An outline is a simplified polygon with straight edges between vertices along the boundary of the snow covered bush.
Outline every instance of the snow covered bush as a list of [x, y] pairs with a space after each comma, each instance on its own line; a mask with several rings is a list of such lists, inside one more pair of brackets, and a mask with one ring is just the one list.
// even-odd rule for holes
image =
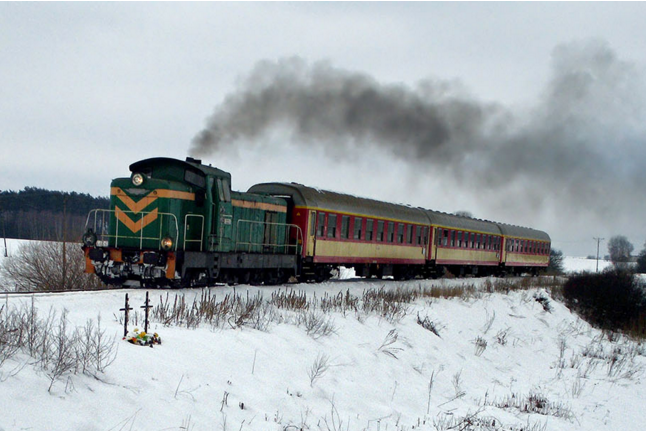
[[618, 268], [601, 273], [582, 273], [571, 276], [563, 287], [562, 293], [565, 304], [594, 326], [608, 330], [629, 332], [634, 335], [642, 337], [646, 336], [646, 296], [643, 284], [630, 272]]
[[104, 372], [117, 356], [116, 336], [109, 337], [101, 326], [100, 315], [96, 324], [90, 319], [84, 328], [69, 328], [66, 309], [58, 316], [51, 310], [45, 317], [41, 317], [33, 302], [29, 305], [25, 304], [19, 308], [3, 308], [0, 312], [0, 365], [15, 358], [20, 352], [34, 359], [29, 361], [47, 376], [50, 382], [49, 391], [60, 378], [66, 375], [82, 373], [93, 376]]
[[60, 290], [83, 289], [87, 290], [94, 289], [104, 286], [102, 282], [93, 274], [85, 274], [85, 259], [79, 243], [45, 242], [31, 241], [20, 245], [16, 255], [3, 259], [0, 268], [0, 273], [8, 286], [13, 286], [16, 291]]

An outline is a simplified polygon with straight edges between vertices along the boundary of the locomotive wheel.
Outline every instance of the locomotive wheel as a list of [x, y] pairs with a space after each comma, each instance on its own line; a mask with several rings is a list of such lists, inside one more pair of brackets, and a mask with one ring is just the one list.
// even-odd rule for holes
[[274, 285], [278, 284], [278, 277], [277, 270], [266, 270], [263, 275], [265, 285]]
[[261, 285], [263, 281], [263, 275], [261, 271], [257, 270], [252, 270], [250, 274], [250, 284], [253, 285]]
[[238, 278], [239, 278], [239, 282], [242, 284], [248, 284], [250, 283], [251, 275], [249, 270], [242, 270]]

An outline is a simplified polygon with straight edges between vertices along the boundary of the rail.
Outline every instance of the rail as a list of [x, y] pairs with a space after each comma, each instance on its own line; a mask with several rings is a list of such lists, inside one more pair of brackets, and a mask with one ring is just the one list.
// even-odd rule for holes
[[[266, 248], [270, 249], [272, 253], [276, 253], [276, 250], [283, 250], [283, 254], [291, 254], [290, 249], [294, 249], [293, 254], [297, 255], [301, 252], [303, 241], [303, 237], [301, 228], [294, 224], [279, 223], [249, 220], [237, 220], [236, 232], [235, 251], [242, 251], [253, 252], [257, 252], [260, 248], [260, 253], [264, 253]], [[284, 237], [284, 242], [280, 243], [271, 241], [265, 241], [266, 235], [266, 227], [272, 226], [285, 228], [284, 235], [279, 235]], [[242, 231], [241, 226], [245, 224], [249, 224], [248, 235], [248, 240], [244, 241], [240, 238]], [[263, 242], [253, 241], [253, 233], [258, 235], [262, 232]], [[290, 239], [295, 231], [296, 244], [290, 244]], [[274, 237], [277, 241], [280, 237], [276, 231], [273, 235], [270, 232], [270, 237]], [[264, 228], [261, 232], [259, 229], [251, 229], [255, 224]]]
[[[139, 224], [138, 235], [133, 235], [119, 234], [119, 227], [122, 223], [117, 217], [116, 210], [100, 209], [95, 209], [90, 211], [86, 220], [85, 230], [92, 226], [93, 231], [97, 236], [97, 241], [108, 241], [114, 237], [114, 246], [118, 248], [119, 240], [139, 240], [139, 245], [142, 249], [144, 240], [157, 242], [161, 251], [161, 242], [164, 237], [169, 236], [173, 239], [173, 244], [175, 248], [178, 243], [179, 233], [177, 217], [173, 213], [155, 212], [159, 220], [159, 234], [157, 237], [149, 236], [144, 236], [145, 221], [145, 217], [154, 212], [138, 212], [128, 211], [119, 209], [119, 212], [125, 213], [132, 219], [131, 215], [136, 217], [139, 216], [138, 220], [134, 221], [135, 225]], [[164, 225], [164, 217], [168, 217], [172, 227], [174, 227], [174, 237], [172, 233], [164, 234], [162, 230]], [[110, 220], [113, 216], [115, 221], [115, 231], [114, 235], [110, 234]], [[90, 224], [93, 217], [94, 223]]]

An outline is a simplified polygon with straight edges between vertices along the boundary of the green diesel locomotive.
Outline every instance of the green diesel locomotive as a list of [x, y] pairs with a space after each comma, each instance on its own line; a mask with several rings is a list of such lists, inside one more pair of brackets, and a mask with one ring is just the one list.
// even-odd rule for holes
[[96, 273], [106, 284], [119, 285], [129, 282], [139, 282], [143, 286], [182, 286], [205, 285], [216, 280], [229, 283], [281, 283], [298, 274], [298, 260], [302, 245], [302, 233], [299, 227], [286, 222], [288, 209], [286, 200], [264, 195], [233, 192], [231, 188], [231, 174], [191, 158], [182, 161], [168, 158], [151, 158], [130, 165], [131, 177], [113, 179], [110, 191], [110, 209], [94, 209], [88, 217], [87, 230], [83, 237], [87, 272]]

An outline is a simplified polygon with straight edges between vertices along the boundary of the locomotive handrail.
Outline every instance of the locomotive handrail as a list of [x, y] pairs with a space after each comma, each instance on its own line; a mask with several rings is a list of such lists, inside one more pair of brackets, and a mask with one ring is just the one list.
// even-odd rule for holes
[[[283, 254], [289, 254], [289, 249], [294, 247], [294, 255], [299, 255], [303, 242], [303, 237], [301, 228], [297, 225], [293, 224], [269, 222], [241, 219], [237, 221], [236, 231], [235, 252], [239, 252], [239, 246], [247, 246], [247, 252], [251, 252], [253, 246], [260, 246], [261, 250], [260, 253], [264, 253], [264, 247], [283, 248]], [[285, 227], [285, 242], [282, 244], [275, 243], [255, 242], [252, 241], [252, 230], [249, 229], [249, 241], [241, 241], [240, 237], [241, 231], [240, 227], [241, 223], [255, 224], [265, 226], [274, 226]], [[292, 232], [291, 228], [296, 230], [296, 244], [290, 244], [289, 241], [290, 235]]]
[[[92, 216], [94, 216], [93, 232], [97, 235], [97, 239], [103, 241], [111, 238], [115, 238], [115, 248], [117, 248], [119, 239], [139, 239], [139, 244], [142, 249], [144, 240], [158, 241], [158, 249], [162, 250], [161, 242], [164, 236], [162, 230], [164, 216], [169, 217], [174, 224], [175, 232], [173, 240], [173, 245], [177, 248], [179, 235], [178, 222], [175, 214], [164, 212], [157, 212], [156, 214], [161, 217], [159, 224], [159, 233], [158, 237], [143, 236], [145, 225], [143, 224], [145, 215], [153, 213], [142, 211], [137, 213], [127, 210], [123, 210], [119, 208], [120, 212], [133, 215], [141, 215], [138, 221], [140, 224], [139, 235], [119, 235], [119, 228], [120, 222], [116, 215], [116, 210], [104, 209], [94, 209], [90, 211], [86, 220], [85, 230], [89, 227]], [[109, 235], [109, 220], [113, 215], [116, 222], [115, 235]], [[101, 222], [97, 229], [99, 213]], [[106, 216], [107, 215], [108, 221], [106, 224]], [[170, 237], [173, 234], [169, 233]]]

